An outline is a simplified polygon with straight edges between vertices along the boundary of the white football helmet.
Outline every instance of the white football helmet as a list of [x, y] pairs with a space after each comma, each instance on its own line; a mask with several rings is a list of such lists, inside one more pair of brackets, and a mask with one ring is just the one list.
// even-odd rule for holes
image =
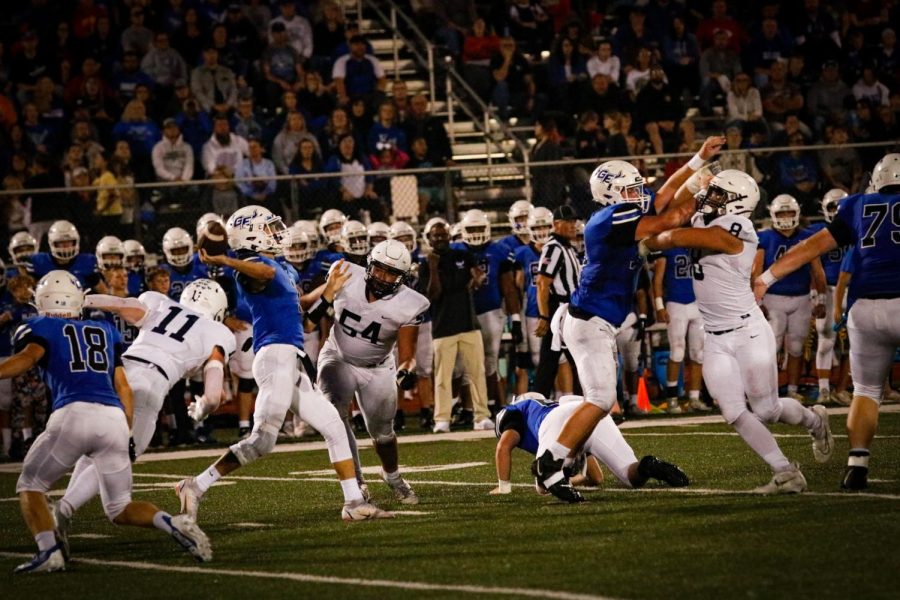
[[198, 239], [208, 223], [215, 221], [219, 223], [225, 228], [225, 222], [220, 215], [210, 212], [201, 216], [196, 223], [195, 234]]
[[290, 232], [279, 217], [264, 207], [256, 205], [248, 205], [234, 212], [229, 218], [226, 227], [230, 247], [235, 250], [245, 250], [255, 252], [262, 252], [279, 253], [290, 245]]
[[[790, 230], [799, 226], [800, 218], [800, 208], [796, 199], [792, 196], [788, 194], [780, 194], [774, 198], [769, 207], [769, 211], [772, 222], [773, 228], [779, 230]], [[793, 213], [790, 215], [784, 215], [779, 218], [778, 213]]]
[[194, 248], [192, 239], [187, 231], [179, 227], [172, 227], [164, 235], [162, 242], [163, 252], [167, 262], [172, 266], [181, 267], [187, 266], [192, 261]]
[[374, 222], [369, 225], [367, 229], [369, 238], [370, 248], [374, 248], [374, 246], [390, 237], [390, 228], [386, 223], [378, 221], [380, 222]]
[[329, 209], [324, 212], [321, 217], [319, 223], [319, 231], [326, 244], [336, 244], [340, 243], [342, 226], [347, 222], [347, 217], [340, 210], [334, 209]]
[[53, 223], [48, 232], [48, 242], [51, 255], [60, 260], [68, 260], [73, 258], [80, 252], [80, 235], [76, 228], [71, 222], [64, 220], [60, 220]]
[[576, 238], [571, 242], [577, 253], [583, 254], [585, 250], [585, 222], [579, 219], [576, 223]]
[[34, 237], [30, 235], [27, 231], [21, 231], [16, 233], [12, 236], [8, 246], [8, 251], [14, 265], [19, 266], [25, 264], [26, 260], [36, 253], [38, 244]]
[[136, 240], [130, 239], [129, 240], [125, 240], [123, 244], [125, 253], [125, 263], [128, 268], [133, 271], [139, 271], [143, 268], [146, 257], [146, 251], [142, 244]]
[[299, 264], [311, 259], [313, 255], [307, 233], [299, 226], [296, 224], [291, 227], [291, 245], [284, 249], [284, 255], [288, 262], [295, 264]]
[[125, 247], [122, 241], [118, 238], [114, 236], [105, 236], [96, 244], [95, 254], [99, 268], [102, 270], [118, 267], [123, 267], [125, 259]]
[[[404, 281], [411, 267], [411, 256], [405, 245], [397, 240], [386, 240], [376, 245], [368, 257], [366, 273], [366, 283], [367, 291], [377, 298], [383, 298], [396, 293]], [[392, 281], [376, 276], [375, 267], [395, 277]]]
[[592, 196], [594, 201], [604, 205], [608, 205], [623, 202], [637, 203], [643, 212], [647, 212], [651, 197], [645, 187], [646, 180], [632, 164], [619, 160], [612, 160], [600, 164], [592, 173], [589, 180]]
[[84, 302], [84, 292], [78, 279], [68, 271], [62, 270], [54, 270], [43, 276], [35, 288], [34, 303], [40, 315], [70, 318], [79, 318]]
[[509, 224], [513, 234], [527, 237], [529, 234], [529, 222], [534, 210], [532, 203], [526, 200], [518, 200], [512, 204], [508, 212]]
[[224, 319], [228, 306], [228, 299], [222, 287], [216, 282], [210, 279], [197, 279], [188, 284], [182, 291], [179, 302], [188, 308], [203, 315], [212, 320], [220, 322]]
[[389, 235], [389, 239], [399, 240], [404, 244], [409, 252], [413, 252], [415, 248], [415, 244], [416, 234], [414, 229], [407, 221], [397, 221], [390, 226]]
[[451, 242], [459, 242], [463, 240], [462, 223], [455, 223], [450, 226], [450, 238]]
[[529, 218], [528, 225], [530, 232], [532, 241], [539, 244], [545, 244], [550, 238], [553, 222], [553, 214], [547, 207], [536, 207]]
[[318, 226], [315, 221], [307, 220], [298, 220], [293, 225], [306, 233], [310, 247], [310, 255], [314, 256], [316, 252], [320, 249], [320, 239]]
[[365, 226], [360, 221], [354, 220], [350, 220], [343, 224], [340, 234], [340, 244], [346, 253], [358, 256], [366, 255], [369, 251], [369, 234]]
[[826, 222], [831, 223], [838, 210], [841, 200], [848, 196], [847, 193], [839, 188], [833, 188], [827, 192], [823, 197], [821, 203], [822, 212]]
[[465, 213], [459, 224], [463, 241], [470, 246], [481, 246], [487, 244], [491, 239], [491, 227], [490, 222], [486, 214], [482, 211], [478, 209], [471, 209]]
[[876, 192], [879, 192], [885, 187], [889, 186], [900, 185], [900, 153], [888, 153], [875, 165], [870, 180], [872, 186]]
[[713, 177], [708, 186], [705, 196], [698, 207], [698, 211], [706, 218], [712, 219], [722, 215], [733, 214], [742, 215], [749, 218], [755, 209], [760, 197], [758, 186], [755, 180], [749, 174], [733, 169], [728, 169], [720, 172]]

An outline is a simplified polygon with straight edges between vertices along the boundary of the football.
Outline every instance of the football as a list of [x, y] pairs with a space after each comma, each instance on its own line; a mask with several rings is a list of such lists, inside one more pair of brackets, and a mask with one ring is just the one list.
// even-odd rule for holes
[[198, 236], [197, 246], [204, 249], [208, 255], [214, 256], [226, 253], [229, 249], [227, 234], [224, 226], [217, 221], [209, 221], [203, 228]]

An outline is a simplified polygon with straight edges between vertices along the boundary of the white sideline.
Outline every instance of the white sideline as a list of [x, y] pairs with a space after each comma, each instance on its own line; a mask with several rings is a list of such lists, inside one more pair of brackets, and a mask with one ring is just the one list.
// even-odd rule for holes
[[[613, 600], [609, 597], [550, 590], [507, 587], [494, 587], [471, 585], [442, 584], [422, 582], [355, 578], [347, 578], [290, 572], [275, 572], [222, 569], [192, 566], [184, 567], [137, 561], [117, 561], [82, 558], [77, 558], [71, 562], [110, 567], [115, 567], [140, 570], [223, 576], [260, 578], [310, 583], [423, 591], [446, 591], [470, 594], [499, 595], [539, 598], [547, 598], [555, 600]], [[0, 552], [0, 557], [9, 558], [31, 558], [31, 554], [4, 552]]]

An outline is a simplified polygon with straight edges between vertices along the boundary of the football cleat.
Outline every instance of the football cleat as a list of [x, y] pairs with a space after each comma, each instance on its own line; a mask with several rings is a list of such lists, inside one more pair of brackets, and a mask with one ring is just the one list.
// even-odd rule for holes
[[827, 410], [824, 406], [818, 404], [810, 409], [820, 417], [820, 425], [810, 430], [810, 433], [813, 438], [812, 448], [815, 460], [820, 463], [824, 463], [829, 461], [834, 451], [834, 441], [829, 422], [829, 416]]
[[796, 464], [792, 464], [788, 470], [775, 473], [771, 481], [765, 485], [754, 489], [754, 493], [770, 495], [781, 494], [796, 494], [801, 493], [807, 490], [807, 483], [802, 473]]
[[563, 470], [564, 461], [560, 459], [554, 459], [550, 450], [546, 450], [541, 456], [532, 463], [532, 472], [538, 485], [560, 500], [570, 503], [584, 502], [585, 498], [570, 483]]
[[369, 489], [368, 484], [363, 481], [358, 481], [360, 491], [365, 502], [370, 502], [372, 497]]
[[640, 461], [637, 468], [638, 474], [646, 479], [652, 478], [663, 482], [672, 487], [685, 487], [689, 485], [690, 481], [688, 477], [680, 468], [673, 464], [663, 461], [656, 457], [648, 455], [643, 457]]
[[61, 544], [58, 543], [51, 548], [45, 551], [39, 551], [29, 562], [21, 564], [14, 569], [13, 573], [18, 574], [63, 571], [66, 565], [62, 550]]
[[363, 500], [359, 500], [351, 503], [345, 503], [342, 509], [342, 519], [347, 522], [376, 519], [394, 518], [394, 514], [383, 510], [370, 503]]
[[851, 406], [853, 397], [848, 391], [844, 390], [833, 394], [832, 395], [836, 403], [837, 403], [843, 406]]
[[709, 412], [713, 409], [698, 398], [691, 398], [689, 402], [689, 407], [694, 411], [705, 412]]
[[430, 407], [424, 407], [420, 409], [420, 426], [422, 430], [427, 430], [434, 426], [433, 411]]
[[787, 396], [801, 403], [801, 404], [805, 404], [807, 402], [807, 398], [803, 395], [798, 392], [788, 392]]
[[396, 500], [403, 504], [415, 505], [419, 503], [419, 500], [416, 494], [409, 484], [401, 477], [394, 480], [389, 480], [382, 471], [382, 477], [393, 492]]
[[856, 491], [862, 490], [867, 488], [867, 482], [868, 468], [860, 466], [847, 466], [841, 485], [841, 489]]
[[192, 520], [196, 522], [200, 502], [204, 494], [197, 486], [194, 478], [190, 477], [180, 481], [175, 485], [175, 490], [181, 504], [181, 513], [189, 516]]
[[70, 555], [70, 549], [68, 537], [68, 533], [71, 523], [71, 518], [64, 516], [61, 511], [59, 502], [54, 502], [51, 506], [51, 512], [55, 525], [55, 532], [57, 540], [66, 562], [68, 562]]
[[170, 534], [174, 540], [193, 556], [199, 562], [209, 562], [212, 558], [212, 550], [211, 545], [207, 536], [190, 516], [185, 514], [172, 517], [167, 516], [163, 518], [172, 530]]
[[239, 427], [238, 431], [238, 435], [239, 439], [244, 439], [248, 437], [251, 433], [251, 428], [249, 427]]
[[667, 414], [682, 414], [682, 409], [678, 402], [678, 400], [673, 398], [667, 400]]

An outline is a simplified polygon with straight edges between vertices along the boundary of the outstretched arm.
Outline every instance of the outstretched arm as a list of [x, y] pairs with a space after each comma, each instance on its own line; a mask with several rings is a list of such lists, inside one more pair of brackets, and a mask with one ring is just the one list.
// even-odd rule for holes
[[91, 294], [85, 297], [84, 306], [115, 313], [121, 316], [128, 323], [140, 327], [147, 313], [147, 307], [141, 301], [136, 298], [124, 298], [103, 294]]
[[765, 295], [768, 288], [776, 281], [792, 273], [821, 255], [837, 247], [837, 242], [828, 229], [823, 229], [794, 247], [785, 254], [754, 280], [754, 292], [758, 300]]
[[34, 366], [44, 356], [45, 352], [44, 348], [40, 345], [35, 343], [28, 343], [24, 349], [0, 363], [0, 379], [6, 379], [18, 376], [26, 372]]
[[675, 172], [663, 185], [656, 194], [655, 205], [657, 213], [661, 213], [675, 196], [677, 192], [693, 173], [701, 169], [704, 163], [718, 153], [726, 142], [726, 138], [722, 136], [710, 136], [704, 142], [701, 148], [693, 158]]
[[743, 243], [739, 238], [720, 227], [711, 227], [703, 229], [693, 228], [682, 228], [666, 231], [645, 240], [641, 243], [649, 250], [660, 251], [677, 247], [699, 249], [734, 255], [740, 253], [743, 248]]
[[244, 275], [250, 278], [268, 282], [275, 278], [276, 272], [276, 268], [260, 261], [243, 260], [227, 256], [226, 254], [218, 255], [209, 255], [203, 248], [199, 248], [199, 254], [200, 260], [204, 263], [210, 265], [227, 266]]

